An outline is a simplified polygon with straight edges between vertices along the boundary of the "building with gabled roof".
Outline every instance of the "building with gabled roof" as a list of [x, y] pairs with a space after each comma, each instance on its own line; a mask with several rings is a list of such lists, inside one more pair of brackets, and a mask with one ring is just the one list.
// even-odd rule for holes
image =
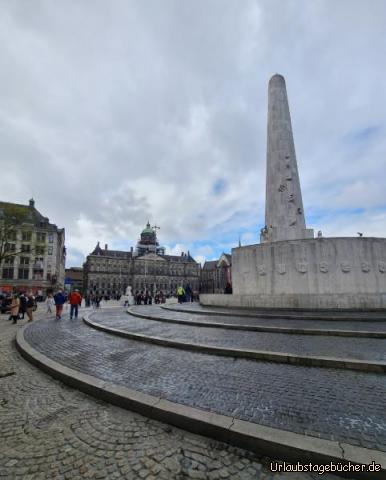
[[63, 288], [64, 284], [65, 264], [66, 251], [65, 246], [65, 230], [52, 223], [36, 209], [34, 200], [30, 199], [28, 205], [18, 204], [7, 202], [0, 202], [0, 292], [7, 293], [14, 291], [32, 292], [38, 296], [44, 296], [49, 289]]
[[226, 288], [230, 288], [232, 284], [232, 275], [231, 271], [232, 267], [232, 254], [222, 253], [219, 259], [217, 260], [206, 261], [203, 266], [201, 273], [200, 284], [200, 293], [226, 293]]

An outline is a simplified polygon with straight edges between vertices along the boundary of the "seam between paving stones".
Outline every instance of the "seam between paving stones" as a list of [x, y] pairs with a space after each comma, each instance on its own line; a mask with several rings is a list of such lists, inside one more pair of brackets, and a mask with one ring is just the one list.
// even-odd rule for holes
[[358, 370], [364, 372], [368, 372], [381, 373], [386, 372], [386, 363], [382, 362], [372, 362], [342, 358], [326, 357], [303, 356], [287, 353], [252, 350], [233, 349], [200, 344], [196, 344], [166, 339], [160, 337], [150, 336], [109, 327], [93, 322], [89, 318], [91, 314], [87, 313], [83, 318], [83, 322], [87, 325], [95, 329], [110, 334], [134, 340], [155, 344], [166, 347], [170, 347], [200, 352], [213, 355], [269, 361], [299, 365], [319, 367]]
[[[363, 321], [363, 318], [358, 318], [350, 316], [329, 316], [329, 317], [317, 315], [303, 315], [306, 311], [299, 309], [298, 310], [292, 309], [295, 313], [291, 314], [285, 313], [280, 313], [280, 309], [267, 308], [266, 311], [253, 312], [243, 311], [228, 306], [228, 311], [214, 311], [206, 309], [198, 310], [200, 309], [186, 309], [179, 307], [175, 307], [168, 305], [161, 305], [162, 309], [175, 312], [190, 313], [201, 315], [228, 316], [236, 316], [251, 318], [268, 318], [287, 319], [306, 320], [347, 321]], [[382, 309], [374, 311], [359, 311], [354, 313], [382, 313], [380, 317], [375, 316], [370, 318], [371, 321], [385, 321], [386, 317], [386, 310]], [[330, 312], [321, 310], [321, 312], [328, 313]], [[296, 315], [297, 312], [302, 315]], [[274, 314], [270, 313], [274, 310]]]
[[386, 332], [359, 331], [343, 330], [304, 329], [283, 327], [248, 325], [238, 325], [216, 322], [198, 322], [190, 320], [181, 320], [158, 317], [155, 315], [141, 313], [130, 308], [126, 310], [128, 314], [138, 318], [148, 319], [168, 323], [184, 325], [197, 326], [206, 328], [211, 327], [224, 329], [248, 331], [254, 331], [275, 333], [298, 334], [310, 335], [331, 336], [355, 337], [378, 338], [386, 338]]
[[[26, 324], [17, 332], [16, 341], [16, 346], [24, 358], [56, 378], [87, 393], [127, 409], [133, 410], [144, 415], [202, 435], [210, 437], [275, 458], [292, 461], [304, 460], [318, 462], [347, 462], [367, 464], [374, 462], [382, 465], [382, 472], [378, 478], [386, 478], [386, 453], [329, 440], [322, 439], [264, 426], [227, 416], [175, 403], [165, 399], [103, 381], [65, 366], [45, 356], [33, 348], [24, 338], [24, 330], [30, 326]], [[365, 474], [361, 473], [357, 478], [366, 478]], [[367, 478], [375, 478], [373, 474]], [[344, 453], [348, 447], [348, 453]]]

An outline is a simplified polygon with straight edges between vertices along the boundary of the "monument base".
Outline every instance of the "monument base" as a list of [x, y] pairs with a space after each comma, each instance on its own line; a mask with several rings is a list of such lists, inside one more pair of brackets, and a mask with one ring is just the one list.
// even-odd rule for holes
[[301, 239], [271, 242], [232, 249], [232, 277], [233, 295], [201, 295], [200, 300], [203, 305], [239, 307], [334, 309], [386, 309], [386, 238], [336, 237], [332, 238]]
[[206, 306], [230, 308], [271, 309], [288, 309], [311, 310], [334, 310], [338, 309], [347, 310], [384, 310], [386, 315], [386, 293], [384, 294], [375, 295], [323, 294], [261, 295], [246, 295], [204, 294], [200, 294], [200, 304]]

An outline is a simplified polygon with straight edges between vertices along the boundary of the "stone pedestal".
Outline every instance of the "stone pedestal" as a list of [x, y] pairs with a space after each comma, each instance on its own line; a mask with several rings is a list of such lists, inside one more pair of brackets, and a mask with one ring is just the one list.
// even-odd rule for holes
[[200, 302], [207, 305], [215, 305], [241, 307], [316, 308], [331, 309], [338, 308], [357, 309], [386, 308], [386, 239], [380, 238], [320, 238], [282, 241], [236, 248], [232, 250], [232, 267], [233, 295], [224, 295], [225, 299], [200, 297]]

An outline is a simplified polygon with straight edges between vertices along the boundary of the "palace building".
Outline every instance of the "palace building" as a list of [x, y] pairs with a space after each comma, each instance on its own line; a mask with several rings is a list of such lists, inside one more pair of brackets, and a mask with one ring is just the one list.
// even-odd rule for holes
[[141, 234], [135, 249], [132, 248], [128, 251], [109, 250], [107, 243], [103, 248], [98, 244], [88, 256], [83, 266], [84, 276], [84, 294], [116, 296], [124, 294], [128, 286], [132, 287], [133, 292], [149, 290], [154, 296], [156, 291], [161, 291], [165, 294], [175, 294], [178, 286], [186, 286], [188, 283], [193, 290], [199, 291], [200, 265], [190, 256], [189, 252], [177, 256], [165, 254], [165, 248], [159, 245], [156, 232], [157, 227], [151, 227], [149, 221]]

